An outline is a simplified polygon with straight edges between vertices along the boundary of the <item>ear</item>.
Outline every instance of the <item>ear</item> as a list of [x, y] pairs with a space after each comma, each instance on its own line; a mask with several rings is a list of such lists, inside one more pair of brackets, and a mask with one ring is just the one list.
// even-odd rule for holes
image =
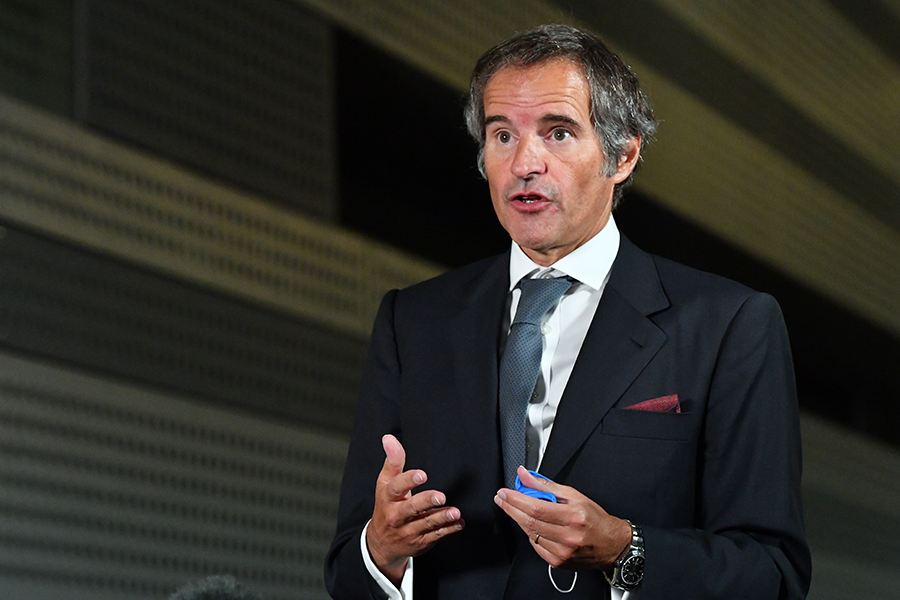
[[635, 168], [639, 160], [641, 144], [641, 137], [636, 137], [627, 141], [625, 146], [623, 155], [619, 159], [617, 170], [611, 179], [617, 184], [625, 180], [632, 172]]

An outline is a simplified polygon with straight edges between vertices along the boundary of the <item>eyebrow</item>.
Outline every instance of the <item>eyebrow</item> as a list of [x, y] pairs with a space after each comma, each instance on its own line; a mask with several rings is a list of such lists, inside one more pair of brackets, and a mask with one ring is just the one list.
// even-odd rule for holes
[[484, 126], [485, 130], [490, 124], [497, 122], [507, 124], [510, 122], [508, 118], [504, 116], [500, 115], [495, 115], [486, 118], [484, 122]]
[[[565, 124], [570, 126], [579, 132], [583, 130], [582, 124], [569, 116], [558, 114], [546, 114], [540, 118], [540, 122], [544, 124]], [[509, 124], [510, 121], [508, 117], [501, 115], [493, 115], [486, 118], [484, 122], [485, 130], [491, 123], [498, 123]]]
[[556, 123], [569, 125], [573, 128], [580, 132], [583, 128], [581, 123], [570, 117], [565, 115], [551, 114], [541, 116], [540, 122], [547, 124], [551, 124]]

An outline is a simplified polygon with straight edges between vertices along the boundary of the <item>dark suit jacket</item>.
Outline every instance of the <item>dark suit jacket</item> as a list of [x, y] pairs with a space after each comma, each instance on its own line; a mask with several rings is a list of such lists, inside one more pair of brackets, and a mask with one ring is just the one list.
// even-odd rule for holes
[[[640, 599], [771, 599], [804, 598], [810, 581], [810, 558], [803, 534], [799, 485], [801, 465], [798, 413], [789, 344], [779, 308], [772, 298], [730, 281], [648, 255], [623, 238], [609, 280], [563, 396], [540, 472], [591, 497], [611, 514], [643, 525], [647, 558]], [[384, 459], [380, 438], [389, 431], [399, 438], [407, 452], [407, 468], [423, 468], [430, 478], [424, 489], [441, 489], [466, 520], [466, 527], [414, 560], [415, 600], [555, 598], [545, 565], [516, 526], [491, 500], [503, 484], [498, 419], [498, 350], [508, 285], [508, 255], [480, 262], [386, 296], [377, 316], [344, 478], [336, 536], [326, 562], [326, 583], [334, 599], [379, 597], [360, 557], [359, 534], [372, 513], [375, 481]], [[609, 589], [600, 571], [584, 571], [569, 598], [606, 598]], [[622, 409], [634, 403], [678, 393], [682, 413], [652, 413]], [[557, 571], [557, 584], [566, 589], [569, 574]]]

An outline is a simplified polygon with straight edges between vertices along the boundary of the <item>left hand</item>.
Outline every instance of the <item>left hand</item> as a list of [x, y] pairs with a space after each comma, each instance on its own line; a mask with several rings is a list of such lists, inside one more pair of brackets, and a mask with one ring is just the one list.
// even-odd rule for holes
[[494, 499], [496, 504], [519, 525], [529, 538], [534, 549], [545, 561], [555, 568], [576, 569], [601, 569], [610, 571], [619, 556], [631, 543], [632, 531], [628, 522], [610, 515], [600, 506], [573, 488], [534, 477], [525, 468], [520, 466], [517, 473], [525, 486], [542, 491], [551, 492], [557, 497], [557, 503], [536, 499], [506, 488], [500, 489]]

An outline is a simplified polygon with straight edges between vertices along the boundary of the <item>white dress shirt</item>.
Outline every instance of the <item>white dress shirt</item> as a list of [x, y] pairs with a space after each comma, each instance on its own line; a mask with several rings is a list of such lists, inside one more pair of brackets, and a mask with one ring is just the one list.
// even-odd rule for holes
[[[543, 318], [542, 331], [544, 342], [540, 375], [528, 409], [526, 426], [527, 448], [526, 467], [538, 470], [551, 433], [558, 406], [608, 279], [611, 267], [618, 251], [620, 235], [612, 215], [607, 225], [591, 239], [549, 267], [543, 267], [533, 262], [516, 243], [512, 243], [509, 268], [510, 287], [508, 320], [502, 325], [507, 335], [520, 298], [519, 281], [524, 278], [557, 277], [571, 277], [575, 282], [559, 301]], [[366, 545], [364, 529], [360, 542], [364, 561], [369, 572], [392, 600], [412, 600], [413, 559], [409, 561], [399, 590], [377, 569], [371, 559]], [[638, 600], [638, 591], [624, 592], [612, 587], [612, 600]]]
[[549, 439], [558, 406], [606, 284], [612, 264], [618, 251], [619, 233], [614, 221], [611, 216], [609, 224], [587, 242], [549, 267], [542, 267], [530, 260], [517, 244], [512, 245], [510, 264], [510, 295], [509, 321], [504, 325], [507, 333], [516, 311], [521, 292], [518, 286], [520, 280], [526, 278], [570, 277], [575, 281], [558, 303], [547, 312], [542, 321], [543, 349], [540, 374], [528, 408], [526, 426], [527, 446], [526, 467], [537, 470]]

